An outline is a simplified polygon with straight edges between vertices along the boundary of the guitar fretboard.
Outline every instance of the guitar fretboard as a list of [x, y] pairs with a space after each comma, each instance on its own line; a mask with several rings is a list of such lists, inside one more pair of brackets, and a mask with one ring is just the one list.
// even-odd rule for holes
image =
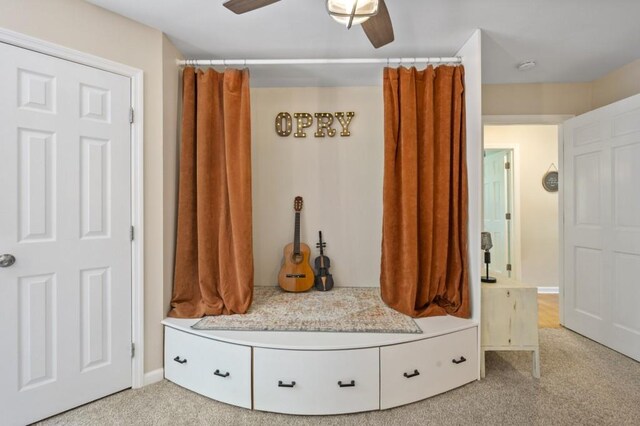
[[300, 255], [300, 213], [296, 211], [295, 216], [295, 221], [294, 240], [294, 255]]

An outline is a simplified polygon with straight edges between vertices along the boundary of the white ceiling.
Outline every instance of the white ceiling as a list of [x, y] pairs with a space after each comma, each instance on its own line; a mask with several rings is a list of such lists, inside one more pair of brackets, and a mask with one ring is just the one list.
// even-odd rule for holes
[[[346, 29], [333, 21], [325, 12], [325, 0], [283, 0], [270, 6], [242, 15], [235, 15], [222, 6], [223, 0], [87, 0], [90, 2], [163, 31], [186, 57], [206, 59], [392, 57], [427, 56], [450, 56], [456, 53], [476, 28], [483, 29], [483, 82], [488, 83], [576, 82], [593, 80], [640, 57], [640, 1], [634, 0], [386, 0], [395, 31], [395, 41], [377, 50], [373, 48], [360, 28]], [[380, 67], [334, 66], [328, 67], [252, 67], [252, 86], [292, 86], [359, 85], [380, 84]], [[527, 71], [517, 71], [516, 64], [527, 59], [535, 60], [539, 66]]]

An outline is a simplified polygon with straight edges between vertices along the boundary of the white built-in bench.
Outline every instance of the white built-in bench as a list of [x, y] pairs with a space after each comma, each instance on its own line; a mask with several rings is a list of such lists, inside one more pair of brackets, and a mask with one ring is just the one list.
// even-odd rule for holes
[[479, 379], [479, 361], [478, 326], [476, 322], [449, 316], [419, 319], [415, 320], [424, 333], [414, 334], [296, 332], [208, 331], [190, 329], [198, 320], [165, 318], [165, 377], [176, 384], [216, 400], [250, 409], [283, 413], [313, 415], [335, 414], [385, 409], [424, 399]]

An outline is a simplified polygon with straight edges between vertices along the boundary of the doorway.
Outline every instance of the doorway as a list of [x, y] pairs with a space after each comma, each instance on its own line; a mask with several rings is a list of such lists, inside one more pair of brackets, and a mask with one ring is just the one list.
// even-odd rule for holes
[[491, 250], [491, 261], [490, 270], [497, 275], [506, 277], [538, 287], [540, 311], [540, 324], [546, 327], [559, 327], [559, 286], [560, 280], [559, 225], [560, 221], [559, 198], [557, 190], [548, 190], [543, 183], [544, 176], [549, 172], [558, 171], [559, 127], [554, 124], [484, 124], [484, 216], [483, 223], [485, 231], [491, 232], [494, 246]]

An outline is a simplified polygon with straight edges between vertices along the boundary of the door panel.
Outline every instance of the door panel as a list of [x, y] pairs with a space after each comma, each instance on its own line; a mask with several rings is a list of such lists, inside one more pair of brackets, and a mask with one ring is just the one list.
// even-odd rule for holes
[[29, 423], [131, 386], [131, 243], [129, 239], [130, 213], [130, 126], [128, 118], [130, 99], [130, 80], [125, 77], [0, 43], [0, 147], [0, 180], [3, 184], [3, 197], [0, 206], [0, 253], [11, 253], [17, 260], [13, 266], [0, 269], [0, 299], [5, 307], [0, 311], [0, 339], [4, 342], [0, 367], [0, 411], [6, 424]]
[[55, 310], [57, 304], [55, 274], [46, 274], [42, 275], [19, 277], [19, 310], [18, 327], [19, 339], [18, 356], [20, 371], [19, 391], [23, 392], [29, 389], [39, 387], [56, 380], [56, 367], [54, 359], [57, 352], [55, 334], [57, 328]]
[[491, 233], [493, 245], [491, 252], [491, 259], [490, 270], [510, 277], [510, 271], [507, 270], [507, 264], [511, 264], [510, 253], [510, 243], [509, 222], [506, 218], [506, 213], [510, 211], [509, 207], [508, 180], [507, 171], [504, 166], [509, 160], [509, 152], [504, 150], [496, 151], [490, 150], [485, 153], [484, 162], [484, 230]]
[[564, 280], [564, 306], [565, 326], [640, 361], [640, 311], [636, 308], [640, 302], [640, 288], [637, 284], [640, 273], [640, 193], [637, 186], [640, 181], [640, 96], [634, 96], [567, 121], [564, 126], [564, 165], [565, 169], [564, 196], [565, 219], [564, 234], [565, 273]]
[[601, 181], [600, 164], [601, 162], [600, 153], [596, 152], [585, 153], [575, 157], [574, 173], [575, 177], [575, 221], [576, 225], [589, 225], [600, 226], [600, 207], [601, 201], [599, 183]]

